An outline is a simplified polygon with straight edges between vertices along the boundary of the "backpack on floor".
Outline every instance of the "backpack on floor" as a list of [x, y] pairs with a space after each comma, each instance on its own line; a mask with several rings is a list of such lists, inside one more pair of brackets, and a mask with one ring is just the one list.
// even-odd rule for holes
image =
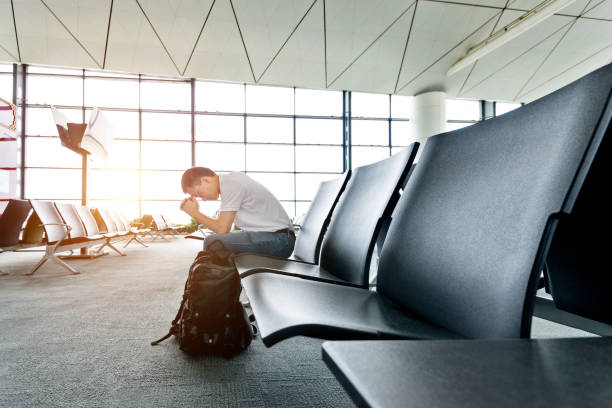
[[[174, 335], [178, 338], [180, 349], [191, 355], [221, 355], [228, 358], [240, 353], [249, 346], [254, 335], [253, 329], [245, 310], [239, 300], [241, 289], [240, 279], [234, 264], [234, 254], [224, 249], [221, 241], [215, 241], [199, 254], [191, 265], [180, 307], [167, 335], [150, 344], [156, 345]], [[220, 244], [221, 249], [215, 250], [209, 249], [216, 244]]]

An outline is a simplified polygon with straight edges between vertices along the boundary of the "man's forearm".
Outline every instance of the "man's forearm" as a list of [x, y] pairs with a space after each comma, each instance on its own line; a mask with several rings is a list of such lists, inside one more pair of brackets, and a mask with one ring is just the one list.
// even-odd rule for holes
[[215, 219], [207, 216], [199, 212], [191, 215], [198, 223], [203, 225], [207, 228], [211, 230], [216, 233], [229, 233], [231, 225], [229, 229], [226, 225], [221, 224], [219, 219]]

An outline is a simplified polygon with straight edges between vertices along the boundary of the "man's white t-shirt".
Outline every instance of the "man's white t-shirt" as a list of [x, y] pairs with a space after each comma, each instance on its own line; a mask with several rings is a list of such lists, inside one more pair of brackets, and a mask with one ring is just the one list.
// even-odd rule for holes
[[236, 211], [234, 223], [240, 230], [251, 231], [265, 231], [272, 232], [288, 228], [292, 229], [291, 221], [281, 204], [266, 187], [242, 173], [238, 172], [219, 175], [221, 206], [219, 211]]

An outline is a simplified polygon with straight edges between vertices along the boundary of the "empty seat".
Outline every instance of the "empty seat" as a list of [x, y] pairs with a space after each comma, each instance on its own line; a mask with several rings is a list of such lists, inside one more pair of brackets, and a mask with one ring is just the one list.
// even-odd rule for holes
[[[350, 170], [336, 178], [328, 181], [321, 182], [314, 198], [306, 215], [301, 223], [296, 239], [293, 254], [289, 259], [304, 262], [310, 264], [319, 264], [319, 254], [324, 235], [329, 223], [334, 209], [350, 177]], [[287, 263], [288, 259], [247, 253], [238, 255], [236, 265], [240, 274], [252, 270], [283, 270]]]
[[430, 138], [394, 212], [379, 263], [377, 292], [268, 273], [253, 274], [241, 280], [250, 301], [264, 342], [268, 346], [290, 336], [307, 335], [325, 338], [455, 338], [514, 338], [530, 336], [531, 320], [537, 285], [558, 218], [570, 213], [612, 117], [612, 65], [608, 65], [557, 91], [507, 114], [458, 130]]
[[[4, 252], [13, 251], [34, 246], [39, 246], [39, 243], [25, 243], [20, 240], [20, 236], [23, 225], [31, 211], [31, 206], [29, 202], [24, 200], [20, 200], [10, 199], [0, 218], [0, 253]], [[0, 274], [4, 274], [1, 269]]]
[[[288, 260], [275, 260], [274, 273], [297, 276], [304, 278], [367, 287], [369, 282], [369, 270], [374, 246], [378, 235], [400, 197], [400, 189], [408, 176], [418, 148], [418, 142], [411, 146], [384, 160], [354, 169], [343, 193], [332, 215], [330, 223], [322, 243], [320, 265]], [[236, 264], [242, 277], [265, 271], [260, 269], [248, 269], [248, 258], [239, 254], [236, 258]]]
[[100, 232], [98, 225], [94, 216], [89, 208], [85, 205], [77, 205], [75, 209], [82, 221], [88, 235], [102, 235], [107, 239], [96, 251], [96, 255], [102, 254], [102, 250], [106, 247], [109, 247], [120, 255], [124, 256], [125, 254], [121, 251], [113, 244], [114, 242], [124, 240], [124, 237], [115, 233], [103, 232], [105, 233]]

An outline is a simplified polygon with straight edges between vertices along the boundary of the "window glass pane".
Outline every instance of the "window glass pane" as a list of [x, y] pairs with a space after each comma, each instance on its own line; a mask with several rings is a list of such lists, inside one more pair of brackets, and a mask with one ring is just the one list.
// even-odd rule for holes
[[188, 142], [162, 142], [142, 141], [142, 169], [172, 169], [183, 170], [191, 167], [191, 144]]
[[139, 204], [137, 200], [106, 200], [88, 199], [88, 206], [91, 208], [102, 208], [114, 210], [119, 210], [123, 211], [126, 215], [129, 221], [134, 221], [138, 216]]
[[141, 171], [142, 188], [142, 200], [160, 200], [164, 199], [173, 200], [179, 200], [186, 196], [185, 195], [182, 190], [181, 183], [182, 171]]
[[205, 201], [198, 199], [199, 209], [201, 213], [210, 217], [214, 217], [218, 216], [218, 211], [220, 207], [220, 202], [219, 200], [211, 201]]
[[141, 84], [141, 105], [143, 109], [153, 109], [176, 110], [191, 111], [191, 88], [189, 83], [185, 82], [171, 82], [143, 81]]
[[389, 117], [389, 96], [382, 94], [374, 94], [353, 92], [351, 95], [351, 112], [353, 117]]
[[245, 109], [245, 92], [244, 85], [206, 82], [196, 81], [195, 90], [195, 107], [196, 111], [243, 113]]
[[496, 108], [496, 116], [498, 116], [518, 108], [521, 107], [521, 104], [509, 103], [503, 103], [497, 102], [495, 106]]
[[408, 146], [414, 142], [415, 138], [413, 134], [413, 125], [412, 121], [392, 121], [391, 127], [392, 145], [398, 146]]
[[93, 157], [90, 167], [94, 169], [96, 168], [113, 169], [138, 169], [139, 163], [138, 156], [139, 158], [139, 142], [136, 140], [114, 140], [112, 149], [106, 161]]
[[373, 163], [384, 159], [389, 157], [389, 149], [385, 147], [367, 147], [353, 146], [351, 155], [352, 159], [352, 167], [353, 169], [357, 167]]
[[85, 105], [91, 107], [108, 107], [131, 108], [139, 108], [139, 85], [137, 81], [120, 79], [85, 78]]
[[12, 73], [13, 71], [13, 64], [9, 63], [0, 63], [0, 72], [8, 72]]
[[[138, 122], [138, 112], [113, 111], [103, 110], [102, 113], [105, 118], [110, 122], [117, 133], [114, 137], [117, 138], [121, 138], [138, 139], [139, 135]], [[86, 117], [88, 122], [91, 114], [91, 110], [86, 111]]]
[[306, 214], [308, 211], [310, 207], [311, 203], [310, 201], [306, 202], [296, 202], [296, 217], [299, 217]]
[[196, 140], [211, 141], [222, 141], [243, 142], [244, 138], [244, 118], [240, 116], [228, 116], [206, 115], [195, 115], [195, 121], [196, 131], [195, 136]]
[[406, 147], [395, 146], [393, 147], [392, 148], [392, 152], [391, 150], [392, 155], [394, 155], [399, 152], [405, 149]]
[[89, 173], [88, 186], [90, 199], [138, 199], [138, 171], [134, 170], [100, 170], [92, 169]]
[[162, 214], [167, 221], [176, 224], [187, 224], [191, 221], [189, 215], [180, 210], [180, 206], [181, 200], [175, 201], [142, 201], [141, 206], [142, 210], [142, 214]]
[[13, 78], [12, 74], [0, 74], [0, 97], [10, 102], [12, 101], [13, 91]]
[[80, 155], [62, 146], [59, 137], [48, 138], [44, 137], [26, 137], [26, 167], [64, 167], [81, 168], [82, 159]]
[[305, 200], [309, 201], [313, 200], [321, 182], [333, 179], [340, 176], [337, 174], [296, 174], [296, 200]]
[[246, 88], [246, 108], [248, 113], [279, 114], [284, 114], [291, 115], [294, 113], [293, 88], [247, 85]]
[[[27, 108], [26, 117], [26, 133], [31, 136], [36, 136], [40, 135], [45, 136], [58, 136], [58, 131], [54, 120], [50, 108]], [[82, 123], [82, 109], [60, 109], [59, 111], [71, 121], [75, 123]]]
[[368, 120], [354, 120], [351, 122], [352, 142], [353, 145], [384, 145], [388, 146], [389, 142], [389, 128], [388, 121]]
[[60, 199], [80, 199], [81, 195], [81, 170], [73, 169], [26, 169], [25, 176], [25, 193], [26, 199], [45, 199], [49, 200]]
[[296, 146], [296, 171], [301, 172], [343, 172], [343, 151], [342, 146]]
[[33, 75], [28, 75], [27, 98], [27, 104], [49, 104], [58, 105], [81, 106], [83, 99], [83, 78], [71, 77], [41, 76]]
[[446, 129], [447, 133], [448, 132], [466, 127], [474, 124], [475, 123], [469, 122], [465, 122], [461, 123], [455, 122], [447, 122]]
[[180, 140], [191, 140], [191, 118], [189, 114], [161, 113], [152, 113], [142, 112], [142, 139], [157, 139]]
[[247, 142], [259, 142], [282, 143], [293, 143], [293, 119], [287, 118], [250, 117], [247, 117]]
[[336, 91], [306, 90], [308, 89], [296, 89], [295, 92], [296, 115], [329, 116], [342, 116], [342, 92]]
[[393, 118], [410, 118], [412, 111], [412, 105], [414, 97], [410, 96], [406, 96], [392, 95], [391, 100], [391, 108], [392, 112], [391, 114]]
[[51, 67], [33, 66], [31, 65], [27, 67], [27, 74], [33, 74], [37, 73], [42, 74], [50, 74], [69, 75], [73, 75], [82, 76], [82, 70], [78, 69], [70, 69]]
[[246, 157], [247, 170], [254, 171], [294, 171], [294, 157], [293, 146], [272, 145], [247, 145], [247, 159]]
[[245, 166], [245, 149], [244, 144], [201, 143], [196, 143], [196, 166], [202, 166], [207, 167], [215, 171], [243, 171]]
[[448, 120], [480, 120], [480, 109], [478, 101], [462, 100], [456, 100], [448, 99], [446, 102], [446, 115]]
[[296, 143], [303, 144], [333, 144], [342, 145], [343, 139], [342, 124], [342, 120], [334, 119], [296, 119]]
[[124, 78], [128, 78], [137, 79], [139, 75], [133, 74], [119, 73], [107, 71], [86, 70], [85, 73], [86, 77], [107, 77]]
[[270, 173], [255, 173], [249, 172], [248, 176], [264, 185], [267, 189], [268, 188], [275, 197], [280, 200], [293, 200], [294, 196], [294, 178], [293, 173], [288, 174]]

